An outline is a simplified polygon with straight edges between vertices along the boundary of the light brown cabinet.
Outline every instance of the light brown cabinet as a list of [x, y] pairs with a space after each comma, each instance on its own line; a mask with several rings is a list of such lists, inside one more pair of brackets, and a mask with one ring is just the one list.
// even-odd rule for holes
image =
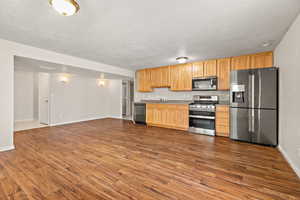
[[143, 70], [138, 70], [136, 74], [137, 75], [138, 85], [138, 91], [141, 92], [150, 92], [152, 91], [151, 84], [151, 73], [150, 69], [141, 69]]
[[206, 77], [216, 76], [217, 74], [217, 60], [206, 60], [208, 61], [204, 61], [204, 71], [203, 76]]
[[176, 91], [191, 91], [192, 89], [192, 64], [190, 63], [186, 64], [182, 64], [178, 65], [170, 66], [170, 70], [171, 86], [171, 90]]
[[149, 69], [151, 74], [151, 87], [154, 88], [170, 87], [171, 86], [170, 81], [170, 67], [168, 66], [164, 67], [153, 68]]
[[217, 60], [209, 60], [205, 61], [197, 62], [192, 63], [193, 67], [193, 77], [196, 78], [207, 77], [216, 76], [217, 74]]
[[251, 68], [253, 69], [258, 68], [262, 68], [273, 67], [273, 52], [264, 52], [262, 53], [252, 54], [251, 57]]
[[227, 105], [217, 105], [216, 108], [216, 135], [218, 136], [229, 137], [230, 121], [229, 106]]
[[194, 62], [193, 64], [192, 62], [193, 70], [193, 78], [205, 77], [204, 76], [204, 62]]
[[217, 62], [217, 68], [218, 86], [218, 90], [229, 90], [230, 88], [230, 77], [231, 63], [231, 59], [229, 58], [225, 58], [221, 59], [218, 59]]
[[232, 57], [231, 60], [231, 70], [239, 70], [250, 69], [250, 59], [251, 61], [250, 55], [242, 55], [244, 56], [240, 56]]
[[260, 53], [238, 56], [229, 58], [217, 59], [196, 62], [192, 63], [182, 64], [177, 65], [146, 69], [137, 71], [138, 89], [139, 92], [149, 92], [153, 91], [153, 88], [169, 88], [173, 91], [192, 91], [192, 78], [218, 76], [218, 90], [229, 90], [230, 88], [229, 81], [230, 83], [230, 70], [236, 70], [251, 69], [271, 67], [273, 66], [273, 52], [264, 52]]
[[146, 106], [147, 112], [146, 119], [147, 125], [152, 126], [156, 126], [160, 127], [176, 129], [181, 130], [187, 130], [189, 125], [189, 119], [188, 115], [189, 113], [187, 104], [147, 104]]
[[231, 70], [235, 70], [252, 69], [262, 68], [273, 67], [273, 52], [261, 52], [263, 53], [259, 53], [246, 55], [234, 57], [231, 58]]

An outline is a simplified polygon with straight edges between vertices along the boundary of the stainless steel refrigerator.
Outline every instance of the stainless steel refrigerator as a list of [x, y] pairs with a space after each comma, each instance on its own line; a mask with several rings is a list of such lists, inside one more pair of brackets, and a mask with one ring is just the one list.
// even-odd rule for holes
[[278, 142], [278, 68], [264, 68], [266, 69], [241, 70], [231, 71], [230, 107], [230, 137], [231, 139], [266, 145], [276, 146]]

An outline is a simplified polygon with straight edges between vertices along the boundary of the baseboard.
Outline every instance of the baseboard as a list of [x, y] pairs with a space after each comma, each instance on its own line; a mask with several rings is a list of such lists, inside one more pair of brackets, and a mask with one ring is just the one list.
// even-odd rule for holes
[[15, 146], [14, 145], [10, 146], [0, 147], [0, 152], [9, 151], [15, 149]]
[[111, 116], [103, 116], [99, 117], [89, 118], [77, 120], [65, 122], [50, 124], [50, 126], [56, 126], [69, 124], [82, 122], [94, 120], [102, 119], [110, 117]]
[[109, 118], [122, 119], [124, 118], [120, 115], [112, 115], [107, 117], [109, 117]]
[[21, 120], [17, 120], [13, 121], [16, 123], [17, 122], [24, 122], [31, 121], [35, 121], [37, 119], [23, 119]]
[[300, 179], [300, 170], [292, 161], [289, 157], [288, 155], [283, 148], [279, 145], [278, 148], [279, 150], [290, 165], [291, 167], [297, 175]]
[[82, 122], [101, 119], [107, 118], [122, 119], [123, 119], [121, 115], [107, 115], [109, 116], [105, 116], [90, 118], [84, 119], [71, 121], [58, 123], [51, 124], [48, 126], [56, 126], [69, 124]]

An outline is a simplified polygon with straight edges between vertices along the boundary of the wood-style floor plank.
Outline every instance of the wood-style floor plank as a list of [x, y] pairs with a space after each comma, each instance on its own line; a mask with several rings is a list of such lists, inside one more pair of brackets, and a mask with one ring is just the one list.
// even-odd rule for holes
[[227, 138], [190, 134], [184, 131], [179, 131], [133, 124], [129, 121], [114, 119], [103, 119], [80, 123], [15, 132], [15, 142], [16, 150], [0, 153], [0, 199], [49, 200], [87, 200], [91, 199], [120, 200], [198, 200], [205, 199], [220, 200], [238, 200], [242, 199], [269, 200], [273, 199], [277, 200], [300, 199], [300, 181], [278, 150], [274, 148], [232, 141]]

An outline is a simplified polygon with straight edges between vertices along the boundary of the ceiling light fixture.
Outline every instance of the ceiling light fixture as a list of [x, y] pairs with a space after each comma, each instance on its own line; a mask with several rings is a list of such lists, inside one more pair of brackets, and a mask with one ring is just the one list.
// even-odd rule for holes
[[177, 57], [176, 60], [178, 63], [182, 64], [187, 62], [188, 58], [189, 57]]
[[268, 47], [272, 45], [272, 41], [267, 41], [262, 43], [262, 47]]
[[59, 13], [64, 16], [70, 16], [75, 14], [80, 8], [78, 3], [74, 0], [49, 0], [50, 5]]

